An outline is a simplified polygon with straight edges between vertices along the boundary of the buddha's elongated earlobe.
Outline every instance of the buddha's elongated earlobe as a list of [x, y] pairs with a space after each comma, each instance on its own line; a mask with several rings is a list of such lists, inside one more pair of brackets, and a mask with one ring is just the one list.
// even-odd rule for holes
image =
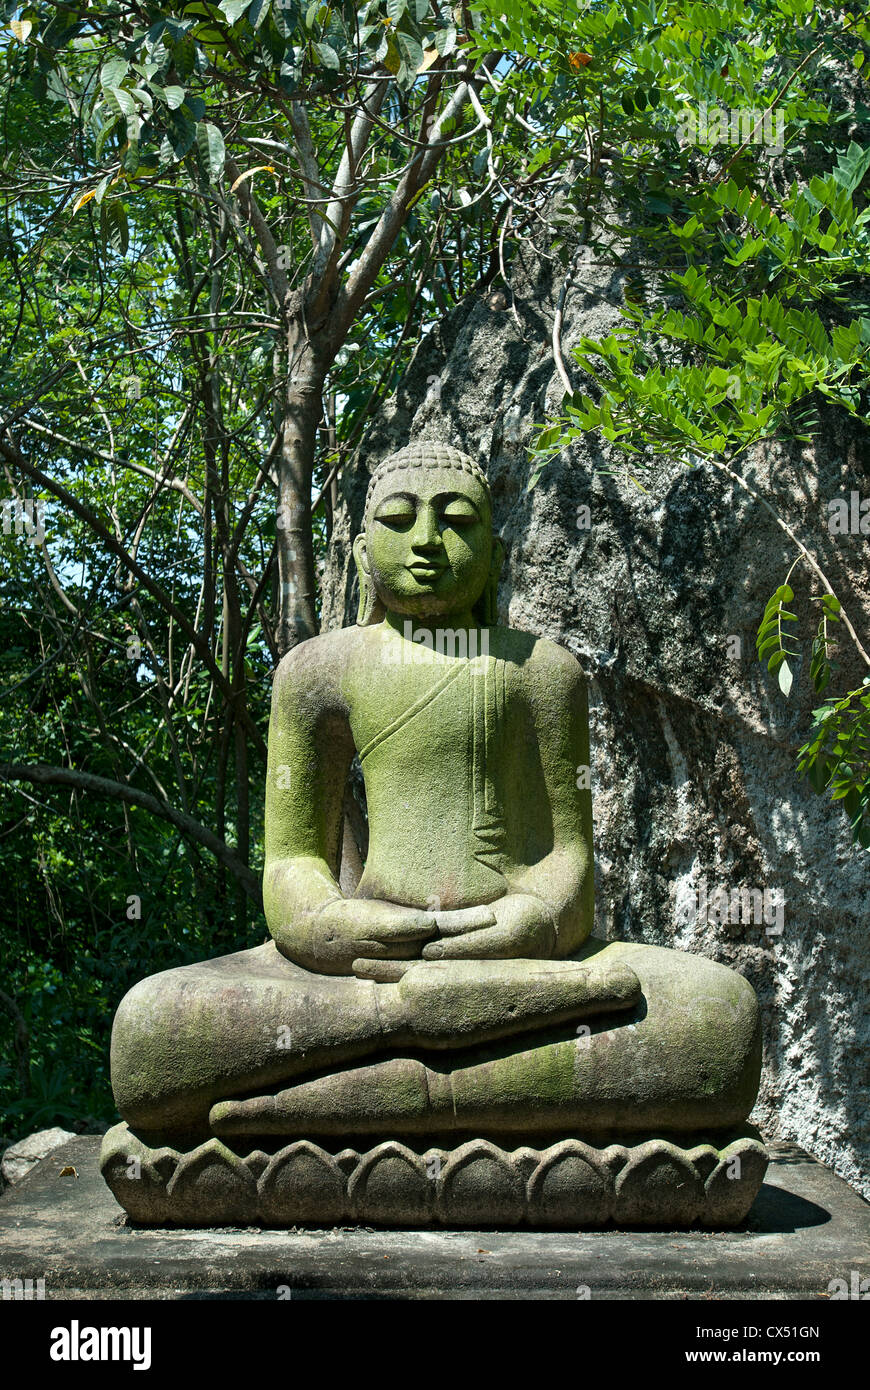
[[500, 538], [496, 536], [493, 541], [493, 550], [489, 576], [483, 593], [474, 608], [475, 615], [482, 626], [496, 626], [498, 621], [497, 606], [497, 597], [499, 580], [505, 557], [505, 551], [504, 546]]
[[353, 553], [358, 577], [359, 591], [359, 600], [357, 618], [357, 625], [371, 625], [384, 619], [385, 610], [375, 591], [368, 568], [365, 537], [364, 533], [357, 536], [353, 544]]

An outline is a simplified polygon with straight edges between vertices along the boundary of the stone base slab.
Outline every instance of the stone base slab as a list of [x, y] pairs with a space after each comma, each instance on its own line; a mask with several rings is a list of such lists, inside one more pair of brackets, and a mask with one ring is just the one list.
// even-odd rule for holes
[[756, 1132], [745, 1131], [687, 1148], [659, 1137], [629, 1146], [595, 1147], [577, 1138], [564, 1138], [545, 1148], [506, 1148], [478, 1138], [451, 1148], [416, 1148], [387, 1139], [362, 1152], [348, 1147], [334, 1153], [311, 1140], [295, 1140], [272, 1152], [257, 1148], [241, 1155], [215, 1137], [185, 1152], [168, 1147], [150, 1148], [123, 1123], [109, 1130], [103, 1140], [100, 1167], [109, 1188], [133, 1221], [144, 1225], [289, 1227], [302, 1225], [471, 1228], [594, 1229], [613, 1224], [621, 1227], [722, 1229], [739, 1225], [748, 1215], [767, 1169], [768, 1155]]

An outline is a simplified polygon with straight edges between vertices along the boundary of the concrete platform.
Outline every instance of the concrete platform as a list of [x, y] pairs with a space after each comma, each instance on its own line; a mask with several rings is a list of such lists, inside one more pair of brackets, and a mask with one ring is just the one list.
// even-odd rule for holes
[[44, 1280], [44, 1299], [195, 1299], [227, 1297], [249, 1299], [659, 1299], [830, 1299], [833, 1279], [857, 1293], [870, 1277], [870, 1206], [834, 1174], [794, 1146], [771, 1146], [771, 1162], [763, 1186], [745, 1226], [736, 1230], [665, 1233], [642, 1231], [560, 1232], [380, 1231], [364, 1228], [269, 1230], [247, 1228], [148, 1230], [131, 1226], [98, 1172], [100, 1137], [81, 1135], [54, 1152], [0, 1198], [0, 1279]]

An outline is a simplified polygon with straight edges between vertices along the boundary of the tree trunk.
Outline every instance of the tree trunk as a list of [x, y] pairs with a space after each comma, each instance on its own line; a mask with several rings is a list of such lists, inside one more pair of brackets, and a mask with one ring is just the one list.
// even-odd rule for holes
[[317, 435], [323, 413], [323, 391], [328, 364], [306, 338], [304, 323], [295, 320], [289, 333], [287, 379], [283, 391], [284, 406], [280, 425], [281, 447], [278, 462], [279, 493], [277, 510], [279, 610], [276, 637], [279, 652], [282, 656], [298, 643], [317, 634], [316, 579], [313, 548], [311, 498]]

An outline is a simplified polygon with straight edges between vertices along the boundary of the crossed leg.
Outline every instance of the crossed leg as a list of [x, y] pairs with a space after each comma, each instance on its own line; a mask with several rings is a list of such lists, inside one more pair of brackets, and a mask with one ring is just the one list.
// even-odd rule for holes
[[755, 994], [742, 976], [704, 958], [655, 947], [627, 943], [595, 944], [583, 953], [583, 960], [606, 972], [628, 967], [640, 980], [643, 996], [628, 1013], [614, 1013], [577, 1028], [546, 1031], [447, 1058], [402, 1056], [336, 1071], [267, 1096], [217, 1103], [210, 1114], [213, 1131], [225, 1135], [278, 1133], [295, 1136], [316, 1135], [465, 1132], [503, 1134], [580, 1132], [587, 1136], [657, 1131], [689, 1132], [729, 1127], [747, 1118], [756, 1097], [760, 1070], [760, 1025]]
[[741, 976], [702, 957], [638, 944], [593, 942], [573, 961], [484, 961], [420, 962], [396, 984], [312, 974], [282, 957], [272, 944], [150, 977], [133, 988], [119, 1007], [112, 1040], [112, 1077], [117, 1105], [131, 1127], [165, 1136], [180, 1133], [323, 1135], [460, 1131], [625, 1133], [652, 1128], [686, 1132], [744, 1120], [755, 1100], [760, 1066], [760, 1034], [756, 996]]
[[518, 1033], [553, 1027], [609, 1009], [624, 1009], [636, 1004], [641, 988], [630, 968], [566, 961], [420, 961], [396, 983], [314, 974], [285, 959], [272, 944], [159, 974], [140, 982], [121, 1000], [112, 1036], [112, 1083], [119, 1111], [131, 1126], [156, 1133], [190, 1133], [207, 1129], [210, 1107], [218, 1100], [271, 1091], [306, 1074], [335, 1071], [372, 1054], [414, 1049], [435, 1052], [478, 1045]]

